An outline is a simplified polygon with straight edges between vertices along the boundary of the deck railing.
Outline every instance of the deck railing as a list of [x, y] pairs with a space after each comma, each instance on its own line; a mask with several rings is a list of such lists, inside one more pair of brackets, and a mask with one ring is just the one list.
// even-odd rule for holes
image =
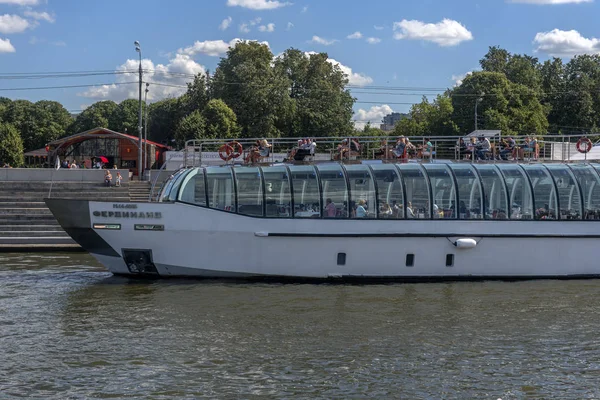
[[[320, 162], [336, 160], [343, 162], [354, 162], [360, 160], [381, 160], [389, 162], [409, 161], [414, 162], [446, 161], [463, 162], [496, 162], [517, 161], [515, 157], [522, 161], [565, 162], [586, 159], [586, 155], [577, 152], [577, 142], [583, 137], [579, 135], [555, 135], [533, 135], [538, 144], [534, 151], [519, 150], [513, 157], [513, 152], [502, 152], [504, 147], [503, 142], [507, 137], [495, 136], [488, 137], [491, 144], [491, 150], [483, 160], [479, 160], [475, 151], [461, 151], [459, 144], [461, 137], [465, 143], [470, 143], [470, 136], [421, 136], [408, 138], [415, 150], [408, 151], [405, 157], [398, 157], [391, 151], [396, 145], [397, 137], [393, 136], [325, 137], [310, 138], [315, 144], [314, 153], [304, 158], [304, 162]], [[241, 139], [214, 139], [192, 140], [185, 143], [183, 167], [189, 167], [205, 165], [249, 164], [253, 161], [258, 163], [299, 162], [290, 157], [290, 151], [299, 147], [299, 141], [307, 138], [245, 138]], [[228, 160], [223, 160], [219, 155], [219, 149], [224, 150], [222, 146], [234, 141], [241, 145], [242, 151], [239, 155]], [[250, 157], [251, 152], [255, 151], [258, 141], [266, 139], [270, 145], [269, 155], [265, 157]], [[350, 150], [339, 153], [345, 139], [349, 144], [354, 139], [358, 139], [359, 151]], [[518, 147], [525, 148], [525, 137], [518, 135], [515, 139]], [[421, 150], [425, 147], [427, 140], [433, 145], [431, 155]]]

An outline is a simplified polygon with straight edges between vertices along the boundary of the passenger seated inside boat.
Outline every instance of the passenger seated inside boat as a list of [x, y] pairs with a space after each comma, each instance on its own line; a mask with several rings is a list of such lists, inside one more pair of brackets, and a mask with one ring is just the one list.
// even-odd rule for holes
[[381, 205], [380, 210], [380, 217], [385, 218], [391, 218], [393, 214], [392, 208], [390, 206], [387, 202], [385, 202]]
[[365, 218], [367, 217], [366, 204], [365, 200], [361, 199], [360, 199], [356, 208], [355, 215], [356, 213], [356, 218]]
[[331, 198], [327, 198], [329, 199], [326, 199], [326, 203], [324, 215], [327, 218], [335, 218], [337, 215], [337, 209], [335, 205], [336, 204], [332, 202]]

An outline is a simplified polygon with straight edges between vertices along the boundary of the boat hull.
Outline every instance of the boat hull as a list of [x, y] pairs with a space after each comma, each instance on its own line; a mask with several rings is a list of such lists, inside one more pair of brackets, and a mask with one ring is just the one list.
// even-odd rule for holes
[[362, 281], [422, 281], [500, 279], [577, 278], [600, 276], [600, 261], [596, 255], [600, 235], [597, 221], [490, 221], [424, 220], [362, 220], [280, 219], [255, 218], [179, 203], [120, 203], [79, 200], [47, 199], [47, 204], [67, 233], [114, 274], [159, 277], [189, 277], [227, 279], [327, 280]]

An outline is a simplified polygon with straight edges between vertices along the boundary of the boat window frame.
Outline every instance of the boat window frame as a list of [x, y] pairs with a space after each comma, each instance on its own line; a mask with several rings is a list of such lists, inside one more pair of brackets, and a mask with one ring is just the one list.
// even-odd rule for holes
[[[204, 167], [198, 167], [190, 169], [190, 173], [187, 174], [184, 179], [180, 186], [177, 197], [177, 202], [181, 202], [187, 204], [195, 205], [200, 207], [204, 207], [208, 208], [208, 202], [207, 183], [205, 171]], [[205, 206], [196, 203], [192, 203], [182, 200], [183, 191], [188, 184], [190, 180], [200, 174], [202, 174], [202, 178], [204, 182], [204, 192]], [[196, 171], [196, 174], [192, 174], [191, 171]]]
[[[346, 175], [347, 185], [349, 196], [349, 200], [352, 191], [351, 186], [348, 167], [362, 167], [362, 171], [363, 170], [368, 173], [369, 177], [373, 186], [373, 192], [374, 200], [373, 204], [368, 205], [375, 208], [374, 217], [369, 217], [367, 216], [363, 218], [352, 217], [350, 213], [348, 218], [353, 220], [360, 219], [374, 220], [379, 219], [379, 213], [378, 194], [376, 181], [374, 177], [373, 172], [369, 165], [360, 163], [362, 164], [353, 164], [343, 167]], [[352, 169], [349, 171], [352, 172]]]
[[429, 179], [430, 193], [431, 215], [433, 220], [433, 201], [434, 203], [433, 194], [434, 189], [431, 183], [431, 176], [429, 176], [429, 171], [426, 167], [432, 167], [431, 172], [437, 167], [441, 167], [447, 171], [449, 175], [449, 177], [452, 181], [454, 194], [454, 207], [455, 207], [453, 211], [454, 217], [450, 218], [434, 218], [437, 220], [459, 220], [458, 211], [459, 202], [458, 195], [458, 187], [456, 178], [453, 172], [447, 164], [438, 163], [436, 164], [425, 164], [421, 165], [426, 172]]
[[[566, 219], [563, 221], [582, 221], [584, 216], [584, 212], [585, 208], [581, 184], [575, 175], [572, 168], [570, 168], [568, 164], [557, 164], [549, 166], [545, 165], [544, 166], [550, 173], [554, 182], [557, 195], [558, 204], [560, 208], [560, 197], [558, 187], [556, 180], [558, 178], [551, 172], [554, 170], [558, 171], [558, 167], [564, 167], [564, 170], [566, 170], [574, 182], [579, 194], [579, 219]], [[558, 219], [561, 219], [560, 214]], [[560, 213], [560, 209], [559, 207], [559, 215]]]
[[451, 171], [455, 179], [456, 189], [457, 194], [459, 201], [459, 206], [461, 197], [459, 191], [458, 182], [458, 178], [456, 177], [456, 173], [453, 167], [455, 166], [466, 167], [472, 171], [474, 178], [477, 182], [479, 189], [479, 198], [480, 198], [478, 215], [481, 215], [481, 218], [470, 218], [460, 219], [460, 214], [458, 219], [466, 221], [477, 221], [484, 220], [483, 209], [485, 198], [485, 192], [483, 187], [482, 178], [477, 169], [470, 163], [461, 163], [459, 164], [449, 164], [448, 166]]
[[[385, 168], [380, 170], [386, 170], [393, 171], [398, 180], [401, 189], [402, 203], [402, 218], [390, 218], [393, 220], [407, 220], [406, 213], [406, 206], [407, 208], [406, 199], [406, 189], [404, 183], [403, 177], [401, 171], [397, 168], [397, 164], [385, 163], [380, 164], [375, 165], [389, 166], [389, 168]], [[374, 179], [377, 189], [378, 187], [377, 180], [375, 176], [375, 170], [371, 164], [369, 166], [373, 174]], [[377, 205], [379, 208], [379, 198], [377, 198]], [[378, 213], [378, 219], [383, 219], [385, 218], [380, 218]]]
[[[529, 176], [525, 170], [520, 164], [502, 164], [495, 166], [500, 170], [502, 178], [505, 182], [506, 186], [506, 190], [509, 202], [508, 213], [509, 211], [508, 220], [513, 221], [523, 221], [528, 219], [517, 219], [511, 218], [512, 214], [512, 198], [511, 194], [508, 189], [507, 177], [504, 171], [509, 169], [506, 167], [513, 167], [518, 170], [523, 180], [523, 187], [528, 189], [531, 201], [531, 209], [532, 213], [531, 217], [531, 221], [535, 221], [535, 195], [532, 182]], [[511, 193], [513, 188], [511, 187]]]

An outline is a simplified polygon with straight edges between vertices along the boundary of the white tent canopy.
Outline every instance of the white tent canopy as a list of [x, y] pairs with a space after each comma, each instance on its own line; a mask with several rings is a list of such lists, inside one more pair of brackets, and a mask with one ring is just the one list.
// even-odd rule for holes
[[501, 130], [475, 130], [464, 137], [479, 137], [483, 136], [489, 139], [490, 138], [497, 137], [501, 136]]

